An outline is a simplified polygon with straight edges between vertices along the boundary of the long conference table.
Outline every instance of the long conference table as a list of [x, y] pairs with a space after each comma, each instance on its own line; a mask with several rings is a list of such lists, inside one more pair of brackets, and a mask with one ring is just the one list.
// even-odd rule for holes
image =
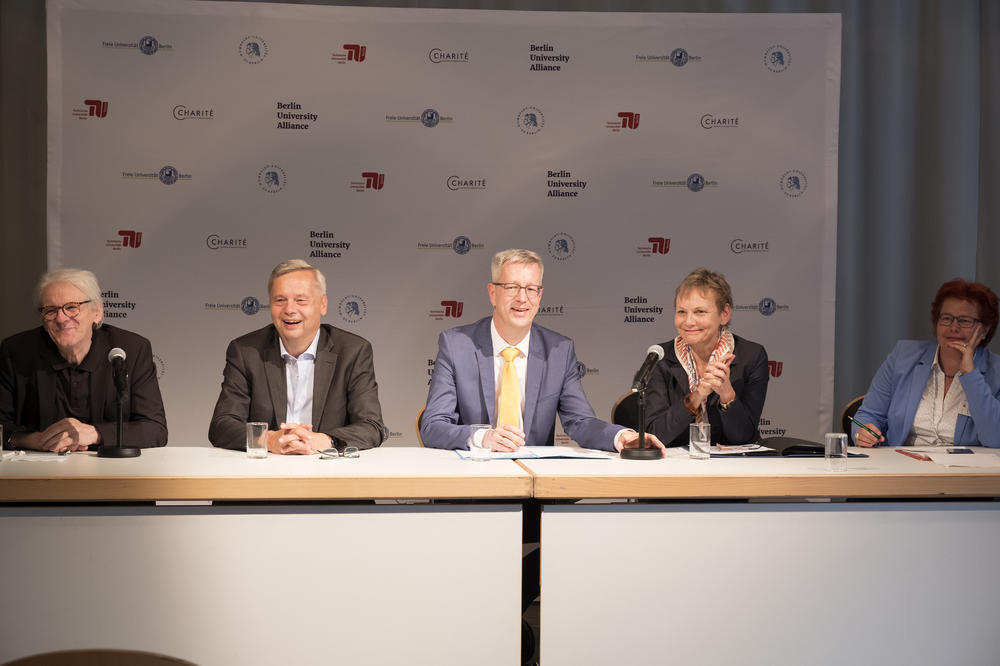
[[830, 473], [823, 459], [731, 459], [462, 461], [454, 452], [392, 446], [363, 452], [359, 459], [320, 460], [317, 456], [249, 460], [241, 452], [171, 445], [130, 460], [99, 459], [91, 452], [47, 460], [23, 455], [0, 462], [0, 662], [50, 650], [111, 646], [163, 653], [205, 666], [236, 664], [517, 664], [519, 657], [523, 501], [541, 502], [541, 664], [1000, 664], [1000, 569], [993, 563], [1000, 546], [1000, 467], [973, 470], [916, 461], [883, 448], [848, 462], [847, 472]]

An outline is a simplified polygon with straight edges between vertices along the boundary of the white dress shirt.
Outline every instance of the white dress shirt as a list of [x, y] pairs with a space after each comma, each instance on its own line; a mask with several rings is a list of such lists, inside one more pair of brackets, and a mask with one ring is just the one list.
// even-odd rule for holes
[[297, 358], [288, 353], [279, 336], [279, 349], [285, 364], [287, 411], [285, 422], [306, 425], [312, 425], [312, 412], [315, 362], [318, 345], [319, 330], [307, 349]]
[[958, 373], [953, 379], [946, 395], [944, 391], [946, 377], [939, 363], [939, 348], [915, 415], [913, 425], [903, 445], [914, 446], [953, 446], [958, 414], [969, 415], [968, 403], [962, 386], [958, 379]]

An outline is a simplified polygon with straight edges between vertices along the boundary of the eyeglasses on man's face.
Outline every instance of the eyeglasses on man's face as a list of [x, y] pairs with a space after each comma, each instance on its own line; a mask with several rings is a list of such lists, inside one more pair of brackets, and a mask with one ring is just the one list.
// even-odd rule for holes
[[73, 318], [79, 315], [82, 306], [91, 302], [90, 300], [75, 302], [68, 302], [60, 306], [44, 306], [37, 309], [44, 320], [49, 321], [54, 320], [58, 315], [60, 310], [68, 317]]
[[958, 317], [948, 314], [939, 315], [938, 322], [938, 326], [949, 327], [955, 322], [961, 328], [965, 329], [970, 328], [977, 323], [981, 323], [981, 319], [965, 316], [958, 316]]
[[532, 285], [524, 286], [511, 283], [504, 283], [492, 282], [493, 285], [502, 289], [508, 297], [516, 297], [523, 288], [527, 297], [530, 298], [537, 298], [540, 294], [542, 290], [542, 286], [538, 285]]

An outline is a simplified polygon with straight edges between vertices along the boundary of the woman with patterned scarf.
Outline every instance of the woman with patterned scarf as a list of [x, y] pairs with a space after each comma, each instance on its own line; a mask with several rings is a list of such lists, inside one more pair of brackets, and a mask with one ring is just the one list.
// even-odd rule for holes
[[733, 307], [731, 288], [721, 273], [698, 267], [679, 284], [675, 293], [675, 324], [678, 334], [673, 341], [661, 343], [666, 352], [654, 370], [647, 389], [647, 432], [655, 435], [667, 446], [688, 445], [688, 425], [693, 422], [710, 422], [712, 444], [736, 445], [755, 442], [759, 439], [758, 425], [765, 400], [769, 376], [767, 353], [761, 345], [732, 334], [728, 329]]

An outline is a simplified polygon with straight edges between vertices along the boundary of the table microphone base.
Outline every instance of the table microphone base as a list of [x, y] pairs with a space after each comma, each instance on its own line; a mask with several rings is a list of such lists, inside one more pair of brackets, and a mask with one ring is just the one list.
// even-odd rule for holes
[[624, 459], [637, 460], [658, 460], [662, 458], [663, 454], [662, 450], [657, 447], [647, 447], [643, 448], [623, 448], [619, 456]]
[[125, 458], [138, 457], [141, 453], [141, 449], [134, 447], [121, 447], [105, 445], [98, 448], [97, 453], [98, 457], [119, 458]]

